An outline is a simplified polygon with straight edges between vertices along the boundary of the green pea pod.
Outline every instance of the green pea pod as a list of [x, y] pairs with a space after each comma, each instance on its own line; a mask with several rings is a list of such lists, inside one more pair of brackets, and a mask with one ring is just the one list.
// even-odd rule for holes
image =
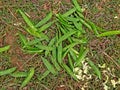
[[87, 49], [84, 51], [80, 52], [77, 59], [75, 63], [75, 67], [80, 66], [82, 61], [83, 61], [86, 56], [86, 54], [87, 54], [89, 50]]
[[61, 69], [61, 68], [58, 63], [56, 58], [53, 57], [55, 56], [50, 56], [51, 58], [51, 60], [57, 71], [60, 71]]
[[77, 59], [76, 54], [71, 50], [70, 51], [70, 55], [73, 59], [75, 62]]
[[96, 35], [99, 35], [97, 27], [93, 22], [87, 21], [89, 24], [90, 26], [91, 24], [92, 29]]
[[77, 31], [73, 30], [69, 32], [64, 34], [65, 35], [61, 36], [57, 42], [57, 44], [58, 44], [72, 35], [76, 33], [76, 32]]
[[64, 52], [68, 49], [70, 49], [79, 44], [81, 43], [79, 42], [73, 42], [75, 43], [70, 43], [72, 44], [68, 45], [67, 46], [63, 48], [63, 52]]
[[[60, 26], [60, 29], [63, 34], [66, 34], [68, 32], [66, 28], [64, 26], [64, 28]], [[71, 37], [66, 38], [68, 39], [71, 44], [72, 42], [72, 41]]]
[[68, 60], [71, 70], [73, 71], [74, 68], [73, 61], [71, 58], [71, 57], [68, 53]]
[[61, 66], [62, 62], [62, 41], [58, 46], [57, 48], [57, 52], [58, 62]]
[[28, 73], [26, 72], [17, 72], [19, 71], [15, 72], [11, 74], [9, 74], [13, 77], [27, 77], [28, 75]]
[[21, 88], [26, 86], [30, 81], [34, 74], [34, 68], [32, 66], [32, 69], [31, 67], [28, 75], [22, 83], [21, 86]]
[[78, 81], [77, 77], [75, 75], [71, 69], [65, 64], [62, 64], [63, 67], [68, 74], [72, 77], [73, 77], [74, 80]]
[[109, 31], [99, 34], [98, 37], [100, 37], [107, 36], [120, 34], [120, 30], [112, 30], [114, 31]]
[[38, 29], [39, 34], [40, 33], [50, 27], [55, 21], [51, 22], [50, 22], [44, 25]]
[[38, 80], [40, 80], [40, 81], [49, 75], [50, 71], [48, 70], [47, 69], [44, 73], [38, 76]]
[[86, 33], [86, 32], [82, 27], [82, 23], [80, 22], [73, 22], [75, 27], [82, 33]]
[[[52, 38], [48, 45], [49, 47], [53, 47], [55, 42], [56, 37], [55, 37], [53, 38]], [[46, 50], [45, 52], [45, 56], [47, 56], [49, 52], [49, 50]]]
[[95, 73], [98, 77], [100, 80], [102, 78], [101, 73], [99, 69], [92, 61], [88, 60], [87, 60], [92, 69], [93, 69]]
[[76, 8], [73, 8], [63, 14], [62, 16], [65, 17], [67, 17], [76, 11]]
[[51, 73], [55, 75], [57, 74], [56, 70], [55, 70], [53, 65], [46, 59], [42, 57], [41, 57], [44, 64]]
[[79, 20], [79, 18], [71, 17], [66, 17], [67, 20], [73, 22], [78, 22]]
[[90, 26], [84, 19], [80, 18], [80, 21], [83, 25], [84, 23], [84, 27], [85, 25], [88, 29], [92, 30], [91, 24]]
[[72, 0], [73, 3], [76, 9], [80, 12], [82, 12], [82, 10], [80, 6], [77, 1], [78, 0]]
[[14, 67], [9, 69], [1, 71], [0, 72], [0, 76], [5, 75], [6, 75], [10, 74], [16, 70], [16, 67]]
[[50, 14], [46, 14], [48, 15], [43, 19], [36, 25], [35, 24], [35, 28], [36, 26], [37, 28], [41, 26], [51, 19], [52, 17], [52, 12], [48, 13]]
[[50, 46], [40, 45], [35, 45], [38, 49], [45, 50], [47, 50], [52, 51], [54, 48]]
[[37, 31], [37, 30], [33, 24], [30, 20], [24, 13], [22, 10], [18, 9], [19, 12], [22, 16], [25, 21], [29, 27], [35, 31]]
[[10, 48], [10, 45], [5, 46], [0, 48], [0, 53], [6, 51]]
[[28, 32], [28, 33], [36, 37], [39, 37], [40, 38], [42, 34], [39, 33], [31, 28], [22, 27]]
[[27, 38], [21, 33], [19, 33], [19, 37], [21, 41], [21, 43], [23, 47], [27, 45]]

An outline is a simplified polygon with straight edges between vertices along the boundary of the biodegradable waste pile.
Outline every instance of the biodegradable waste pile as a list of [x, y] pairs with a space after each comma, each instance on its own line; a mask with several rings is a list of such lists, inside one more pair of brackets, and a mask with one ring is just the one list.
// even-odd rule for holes
[[[87, 57], [87, 53], [89, 52], [89, 48], [87, 48], [87, 45], [89, 41], [88, 31], [89, 29], [89, 32], [94, 32], [94, 33], [97, 38], [105, 36], [120, 34], [120, 30], [115, 30], [107, 31], [97, 26], [92, 22], [90, 20], [86, 19], [82, 13], [83, 12], [77, 1], [78, 0], [72, 0], [73, 6], [74, 7], [62, 14], [61, 13], [55, 14], [55, 19], [53, 20], [50, 19], [54, 16], [53, 15], [52, 11], [46, 15], [46, 17], [36, 24], [33, 24], [33, 23], [21, 9], [17, 10], [24, 20], [26, 22], [27, 26], [21, 26], [32, 38], [33, 39], [29, 39], [21, 32], [18, 33], [18, 34], [20, 38], [22, 49], [25, 53], [41, 55], [41, 59], [44, 64], [46, 67], [46, 71], [38, 76], [38, 80], [42, 80], [44, 78], [49, 74], [58, 75], [61, 70], [65, 70], [74, 80], [78, 81], [84, 78], [81, 75], [81, 67], [85, 67], [87, 68], [83, 71], [86, 75], [89, 67], [90, 68], [94, 71], [94, 74], [100, 79], [102, 78], [101, 73], [98, 67]], [[22, 82], [21, 87], [25, 87], [34, 75], [35, 73], [35, 68], [33, 67], [32, 66], [28, 72], [18, 72], [15, 67], [12, 68], [6, 70], [0, 71], [0, 76], [5, 75], [10, 75], [13, 77], [21, 78], [25, 78], [26, 79]], [[55, 34], [50, 37], [52, 38], [48, 37], [48, 33], [46, 33], [52, 25], [56, 25], [56, 30], [54, 30]], [[0, 53], [4, 52], [10, 48], [10, 45], [0, 48]], [[82, 66], [84, 65], [89, 65], [87, 66]]]

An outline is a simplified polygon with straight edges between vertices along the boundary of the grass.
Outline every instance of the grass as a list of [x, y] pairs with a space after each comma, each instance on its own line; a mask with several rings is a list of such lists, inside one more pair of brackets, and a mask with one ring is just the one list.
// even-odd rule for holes
[[[20, 9], [19, 11], [22, 15], [26, 21], [27, 25], [21, 30], [21, 27], [12, 26], [10, 22], [10, 25], [9, 22], [5, 21], [6, 22], [5, 24], [19, 30], [18, 36], [19, 34], [20, 38], [19, 40], [18, 38], [19, 45], [21, 42], [23, 49], [22, 53], [26, 53], [26, 56], [30, 54], [27, 53], [33, 54], [33, 57], [30, 56], [27, 62], [27, 64], [24, 64], [24, 70], [21, 71], [28, 71], [31, 66], [35, 68], [35, 73], [33, 78], [31, 78], [31, 82], [27, 83], [27, 88], [32, 85], [31, 89], [33, 86], [35, 90], [37, 87], [41, 87], [41, 90], [47, 89], [49, 88], [51, 89], [60, 88], [62, 87], [59, 86], [63, 84], [62, 88], [64, 88], [73, 89], [77, 90], [77, 88], [82, 88], [82, 86], [79, 86], [79, 82], [74, 81], [71, 77], [75, 79], [76, 81], [77, 79], [72, 71], [72, 69], [77, 58], [84, 58], [85, 58], [86, 54], [83, 49], [83, 50], [80, 49], [81, 45], [81, 44], [90, 49], [89, 53], [87, 55], [88, 58], [94, 62], [89, 62], [90, 66], [92, 66], [96, 74], [92, 73], [91, 72], [92, 78], [91, 80], [87, 80], [83, 81], [83, 85], [88, 82], [89, 86], [86, 88], [90, 89], [90, 86], [95, 89], [98, 89], [99, 83], [99, 82], [103, 83], [105, 83], [101, 81], [105, 79], [103, 78], [99, 81], [96, 76], [97, 74], [99, 78], [101, 78], [100, 73], [101, 70], [102, 77], [107, 77], [106, 76], [103, 71], [106, 70], [106, 72], [109, 72], [108, 67], [116, 69], [118, 68], [114, 67], [116, 65], [113, 61], [109, 62], [109, 59], [115, 59], [119, 58], [119, 47], [112, 46], [114, 47], [114, 49], [109, 46], [103, 46], [106, 45], [106, 42], [101, 43], [98, 44], [93, 46], [95, 47], [89, 46], [89, 43], [95, 43], [91, 41], [96, 39], [93, 37], [97, 37], [104, 36], [114, 34], [119, 34], [119, 30], [117, 33], [114, 31], [105, 32], [104, 30], [100, 31], [100, 33], [104, 31], [104, 33], [100, 34], [95, 30], [100, 29], [100, 28], [93, 23], [85, 19], [88, 17], [79, 17], [81, 16], [80, 12], [78, 18], [75, 13], [72, 15], [75, 15], [75, 18], [71, 17], [67, 18], [67, 21], [63, 16], [67, 17], [73, 13], [68, 14], [60, 14], [60, 13], [57, 15], [58, 25], [57, 29], [55, 29], [56, 25], [52, 25], [54, 27], [50, 27], [56, 32], [53, 32], [57, 34], [54, 34], [49, 32], [50, 29], [42, 28], [41, 32], [38, 32], [37, 28], [39, 27], [34, 27], [36, 21], [27, 17], [26, 16]], [[13, 85], [17, 86], [21, 86], [20, 83], [22, 83], [24, 79], [25, 78], [18, 78], [19, 82], [13, 81]], [[100, 39], [103, 40], [110, 40], [115, 43], [115, 36], [110, 36], [112, 37], [103, 38], [98, 38], [98, 42]], [[83, 28], [79, 29], [82, 31], [82, 29], [86, 31], [84, 32], [80, 32], [77, 27], [78, 27], [80, 23], [76, 22], [74, 23], [73, 24], [74, 19], [75, 21], [79, 20], [82, 24]], [[100, 71], [99, 72], [97, 63], [103, 64], [104, 62], [107, 66], [103, 69], [99, 68], [100, 70]], [[113, 79], [112, 77], [111, 79], [109, 74], [106, 75], [109, 77], [108, 83], [111, 88], [114, 88], [110, 80], [114, 80]], [[9, 68], [8, 65], [3, 64], [1, 70], [5, 70], [5, 68]], [[64, 75], [60, 75], [53, 72], [57, 70]], [[94, 81], [92, 81], [92, 79], [96, 79], [98, 80], [93, 83], [93, 86], [89, 83]], [[3, 80], [7, 81], [7, 76], [2, 76]], [[82, 40], [86, 43], [75, 43], [80, 40]], [[79, 5], [75, 5], [76, 9], [81, 12], [79, 7], [77, 6]], [[40, 59], [42, 55], [43, 58], [45, 56], [43, 63]], [[57, 63], [62, 69], [61, 71], [58, 67], [57, 69]], [[11, 52], [5, 52], [0, 55], [4, 55], [6, 53], [10, 53], [11, 55]], [[81, 69], [85, 64], [81, 62], [81, 59], [80, 60], [81, 64], [82, 64]], [[52, 38], [48, 38], [48, 36], [52, 36], [53, 37], [53, 41], [51, 40]], [[47, 22], [51, 18], [47, 19], [48, 20], [42, 19]], [[4, 82], [3, 88], [5, 88], [6, 84]], [[89, 40], [84, 41], [84, 37]], [[112, 57], [108, 55], [116, 55], [114, 56], [116, 57]], [[115, 74], [115, 72], [111, 70], [110, 72]], [[53, 80], [58, 83], [51, 82], [51, 80]], [[70, 76], [72, 77], [68, 76], [65, 72], [66, 71]], [[85, 53], [81, 57], [79, 55], [83, 54], [81, 53]], [[48, 34], [50, 33], [50, 35], [46, 36], [47, 32]], [[67, 58], [69, 58], [69, 62], [68, 63]], [[89, 32], [86, 28], [90, 29]], [[11, 14], [9, 15], [13, 15], [12, 18], [15, 15]], [[54, 61], [56, 61], [56, 64], [54, 64]], [[117, 75], [117, 78], [119, 78], [119, 75]], [[51, 22], [50, 24], [48, 27], [51, 26]], [[116, 29], [112, 28], [110, 28], [114, 30]], [[25, 30], [26, 28], [27, 32], [23, 30]], [[113, 54], [113, 49], [115, 53]], [[54, 68], [55, 68], [55, 70], [51, 70]], [[43, 24], [48, 25], [46, 24], [42, 22]], [[100, 53], [102, 54], [100, 56], [99, 52]], [[36, 58], [38, 59], [36, 61], [35, 57]], [[50, 66], [52, 69], [49, 69]], [[29, 8], [27, 12], [29, 12]], [[101, 45], [101, 49], [100, 47], [99, 45]], [[36, 79], [37, 77], [38, 75], [38, 79]], [[94, 36], [93, 31], [95, 34]], [[54, 75], [50, 74], [53, 73]], [[78, 86], [74, 86], [77, 85], [78, 83]], [[76, 2], [73, 3], [76, 4]], [[10, 12], [13, 13], [13, 11]], [[45, 15], [44, 18], [46, 18]], [[30, 21], [30, 20], [32, 20], [34, 21]], [[75, 25], [77, 26], [73, 26], [73, 25]], [[90, 30], [94, 30], [92, 31], [90, 31]], [[55, 49], [52, 48], [55, 47]], [[86, 59], [85, 62], [87, 62]], [[10, 62], [9, 65], [11, 65]], [[44, 62], [45, 66], [43, 64]], [[11, 79], [14, 80], [14, 78]], [[17, 9], [12, 9], [15, 10]], [[75, 42], [74, 44], [73, 41]], [[108, 45], [111, 43], [107, 44]], [[38, 83], [35, 82], [40, 82]], [[55, 86], [54, 88], [52, 87]]]

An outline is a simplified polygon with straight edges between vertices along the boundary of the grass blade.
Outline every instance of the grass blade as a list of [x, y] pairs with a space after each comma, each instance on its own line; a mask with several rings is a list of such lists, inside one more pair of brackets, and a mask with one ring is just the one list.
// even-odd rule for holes
[[114, 31], [109, 31], [99, 34], [98, 37], [102, 37], [107, 36], [120, 34], [120, 30], [112, 30]]
[[90, 60], [87, 60], [92, 69], [93, 69], [95, 73], [98, 77], [100, 80], [102, 78], [101, 73], [97, 66]]
[[47, 69], [44, 73], [39, 76], [38, 75], [38, 80], [40, 80], [40, 81], [49, 75], [50, 71], [48, 70]]
[[5, 46], [0, 48], [0, 53], [6, 51], [10, 48], [10, 45]]
[[52, 12], [48, 13], [50, 14], [46, 14], [48, 15], [37, 24], [36, 23], [35, 27], [39, 27], [46, 23], [48, 21], [52, 18]]
[[44, 64], [47, 68], [52, 74], [56, 75], [57, 73], [52, 64], [46, 59], [42, 57], [41, 57]]

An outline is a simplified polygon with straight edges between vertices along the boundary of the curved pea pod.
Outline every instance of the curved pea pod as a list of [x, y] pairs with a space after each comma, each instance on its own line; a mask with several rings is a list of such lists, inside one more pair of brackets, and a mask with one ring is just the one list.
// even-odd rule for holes
[[2, 52], [7, 51], [10, 47], [10, 45], [8, 45], [0, 48], [0, 52]]
[[28, 75], [28, 73], [26, 72], [17, 72], [19, 71], [15, 72], [11, 74], [9, 74], [13, 77], [27, 77]]
[[46, 23], [48, 21], [52, 18], [52, 12], [48, 13], [50, 14], [46, 14], [48, 15], [37, 24], [36, 23], [35, 27], [39, 27]]
[[32, 69], [31, 67], [28, 75], [22, 83], [21, 86], [21, 88], [27, 85], [30, 81], [34, 74], [34, 68], [32, 66]]
[[99, 34], [98, 37], [100, 37], [107, 36], [120, 34], [120, 30], [112, 30], [114, 31], [109, 31]]
[[16, 70], [16, 67], [14, 67], [9, 69], [1, 71], [0, 72], [0, 76], [5, 75], [6, 75], [10, 74]]
[[88, 62], [88, 63], [94, 71], [95, 73], [98, 77], [100, 80], [102, 78], [101, 73], [99, 69], [91, 60], [87, 60]]

